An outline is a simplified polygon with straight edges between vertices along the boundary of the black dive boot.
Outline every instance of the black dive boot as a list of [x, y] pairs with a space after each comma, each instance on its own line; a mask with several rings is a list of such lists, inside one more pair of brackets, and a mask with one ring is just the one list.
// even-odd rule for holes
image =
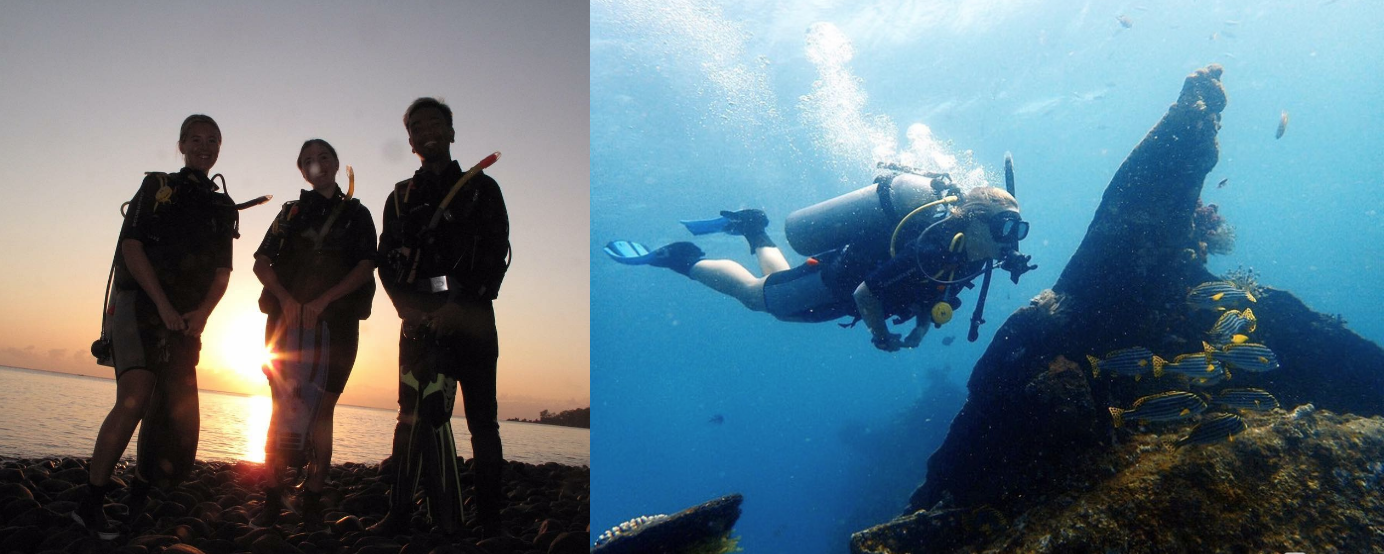
[[726, 219], [727, 223], [723, 229], [725, 233], [733, 235], [746, 236], [753, 234], [765, 232], [768, 224], [768, 218], [764, 211], [757, 209], [746, 209], [737, 211], [721, 211], [720, 215]]
[[321, 492], [313, 492], [305, 488], [299, 497], [301, 501], [300, 508], [300, 512], [302, 516], [303, 532], [310, 533], [324, 529], [325, 527]]
[[392, 537], [408, 533], [411, 528], [411, 514], [406, 514], [402, 512], [391, 510], [379, 521], [367, 528], [365, 531], [372, 534], [388, 537]]
[[251, 521], [252, 526], [259, 528], [274, 527], [278, 521], [285, 504], [283, 500], [282, 489], [279, 487], [269, 487], [264, 490], [265, 498], [261, 512]]
[[[129, 487], [129, 491], [125, 500], [128, 511], [125, 524], [130, 530], [132, 535], [137, 535], [138, 531], [142, 530], [145, 524], [141, 521], [141, 517], [146, 513], [150, 502], [149, 494], [152, 487], [150, 482], [136, 476]], [[152, 524], [152, 518], [149, 523]]]
[[105, 495], [114, 487], [112, 482], [100, 487], [88, 483], [86, 493], [71, 514], [71, 518], [91, 532], [101, 540], [113, 540], [119, 536], [118, 524], [114, 521], [108, 519], [104, 511]]
[[769, 221], [764, 211], [756, 209], [747, 209], [736, 211], [720, 211], [720, 215], [728, 221], [722, 231], [728, 234], [743, 236], [748, 240], [752, 255], [760, 247], [777, 247], [768, 236], [766, 230]]
[[659, 267], [668, 268], [687, 276], [691, 267], [703, 258], [705, 254], [701, 249], [691, 242], [676, 242], [657, 249], [653, 252], [654, 258], [648, 265]]

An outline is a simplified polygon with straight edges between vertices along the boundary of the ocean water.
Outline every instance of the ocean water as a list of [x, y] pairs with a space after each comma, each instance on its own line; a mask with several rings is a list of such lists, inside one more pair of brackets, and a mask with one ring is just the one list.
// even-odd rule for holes
[[[850, 533], [898, 516], [965, 397], [969, 371], [1004, 318], [1053, 283], [1079, 244], [1105, 188], [1125, 157], [1177, 97], [1185, 75], [1210, 63], [1222, 64], [1228, 99], [1219, 136], [1220, 158], [1202, 194], [1237, 230], [1233, 253], [1211, 257], [1211, 272], [1253, 268], [1262, 284], [1290, 290], [1316, 311], [1341, 315], [1352, 330], [1377, 343], [1384, 339], [1384, 290], [1377, 276], [1384, 267], [1383, 129], [1384, 40], [1375, 28], [1384, 17], [1384, 4], [1363, 1], [1067, 2], [1058, 0], [907, 2], [596, 0], [591, 9], [592, 352], [594, 484], [593, 527], [599, 531], [640, 515], [670, 513], [733, 491], [746, 495], [737, 533], [746, 552], [844, 552]], [[946, 170], [965, 183], [1000, 184], [1004, 153], [1015, 159], [1018, 198], [1033, 231], [1021, 246], [1039, 267], [1014, 285], [1001, 273], [992, 285], [978, 342], [964, 337], [976, 291], [963, 292], [956, 322], [931, 332], [917, 350], [890, 354], [874, 350], [863, 327], [782, 323], [665, 269], [619, 266], [600, 253], [607, 240], [634, 240], [652, 247], [692, 239], [711, 257], [734, 259], [759, 274], [742, 238], [723, 235], [692, 237], [677, 221], [714, 217], [719, 210], [759, 208], [769, 213], [771, 238], [786, 247], [783, 222], [789, 212], [868, 185], [878, 160]], [[1283, 138], [1274, 138], [1284, 111], [1290, 120]], [[785, 247], [791, 265], [805, 260]]]
[[[116, 386], [114, 380], [13, 368], [0, 366], [0, 457], [90, 456], [98, 429], [114, 402]], [[240, 460], [263, 461], [263, 449], [272, 405], [268, 397], [235, 395], [203, 390], [199, 395], [201, 422], [197, 459], [205, 460]], [[576, 466], [590, 466], [589, 430], [525, 423], [501, 422], [500, 431], [507, 460], [537, 464], [551, 462]], [[333, 463], [357, 462], [375, 464], [389, 456], [396, 411], [339, 405], [334, 414]], [[452, 421], [459, 456], [472, 456], [464, 418], [457, 414]], [[137, 431], [124, 455], [133, 460], [138, 440]]]

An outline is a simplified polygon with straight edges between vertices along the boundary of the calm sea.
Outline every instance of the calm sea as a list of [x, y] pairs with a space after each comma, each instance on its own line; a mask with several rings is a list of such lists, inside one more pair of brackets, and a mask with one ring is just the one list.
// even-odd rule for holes
[[[5, 367], [0, 365], [0, 456], [27, 457], [69, 456], [90, 456], [97, 431], [116, 397], [114, 380]], [[197, 459], [263, 461], [263, 447], [269, 421], [271, 402], [267, 397], [235, 395], [204, 390], [200, 392], [201, 427]], [[554, 462], [576, 466], [590, 466], [589, 430], [535, 424], [500, 422], [505, 459], [530, 463]], [[377, 463], [389, 455], [395, 411], [342, 405], [335, 412], [333, 463], [355, 462]], [[453, 425], [459, 455], [471, 458], [470, 439], [463, 417], [456, 415]], [[124, 454], [131, 459], [136, 451], [137, 433]]]

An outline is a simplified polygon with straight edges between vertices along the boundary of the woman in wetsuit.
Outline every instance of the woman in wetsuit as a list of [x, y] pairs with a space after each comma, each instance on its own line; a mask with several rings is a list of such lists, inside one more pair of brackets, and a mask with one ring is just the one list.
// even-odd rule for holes
[[140, 421], [136, 477], [129, 490], [130, 523], [142, 513], [150, 487], [171, 488], [187, 477], [196, 453], [200, 421], [195, 368], [199, 358], [202, 332], [209, 316], [226, 290], [231, 269], [231, 251], [237, 218], [234, 204], [207, 175], [219, 157], [222, 136], [214, 119], [200, 114], [187, 117], [181, 126], [178, 145], [186, 164], [178, 173], [148, 173], [126, 211], [114, 262], [112, 288], [103, 335], [108, 338], [117, 382], [117, 400], [100, 428], [90, 462], [88, 492], [71, 517], [106, 541], [119, 535], [118, 525], [106, 518], [103, 510], [104, 496], [115, 488], [110, 475]]
[[[921, 219], [910, 228], [900, 229], [902, 213], [886, 218], [890, 224], [873, 232], [864, 232], [843, 245], [811, 256], [804, 265], [791, 268], [780, 250], [766, 235], [767, 218], [761, 210], [722, 212], [721, 232], [745, 237], [764, 274], [758, 278], [734, 260], [704, 259], [702, 250], [690, 242], [677, 242], [648, 253], [636, 243], [617, 241], [607, 246], [606, 253], [622, 263], [670, 268], [737, 300], [751, 310], [766, 312], [783, 321], [818, 322], [851, 316], [865, 323], [877, 348], [888, 351], [917, 347], [929, 327], [947, 322], [960, 302], [956, 295], [970, 280], [984, 272], [990, 260], [1003, 260], [1011, 268], [1028, 259], [1018, 253], [1018, 241], [1026, 237], [1029, 225], [1020, 218], [1018, 204], [1012, 195], [996, 187], [978, 187], [965, 194], [964, 200], [934, 220]], [[906, 338], [889, 331], [886, 319], [892, 316], [903, 322], [916, 317], [916, 326]], [[916, 238], [901, 239], [889, 230], [902, 230]], [[895, 180], [912, 178], [906, 174]]]
[[[368, 318], [375, 289], [373, 277], [377, 238], [371, 214], [353, 195], [353, 186], [344, 193], [336, 182], [340, 162], [332, 145], [321, 139], [310, 139], [303, 144], [295, 163], [311, 189], [301, 191], [299, 200], [286, 202], [255, 253], [254, 272], [264, 286], [260, 308], [267, 314], [266, 343], [274, 353], [274, 365], [266, 370], [274, 390], [275, 413], [266, 445], [266, 463], [277, 475], [286, 465], [309, 466], [301, 497], [304, 527], [310, 531], [322, 527], [321, 493], [330, 467], [334, 408], [350, 375], [357, 355], [360, 320]], [[268, 480], [265, 505], [253, 523], [260, 526], [275, 525], [285, 502], [279, 477]], [[314, 395], [292, 391], [296, 379], [324, 389]], [[313, 375], [312, 371], [325, 371], [325, 375]]]

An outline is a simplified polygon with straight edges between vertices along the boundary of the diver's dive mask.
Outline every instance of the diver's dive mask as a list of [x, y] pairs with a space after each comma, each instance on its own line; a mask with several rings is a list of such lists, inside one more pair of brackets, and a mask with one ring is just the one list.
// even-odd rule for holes
[[993, 238], [1002, 245], [1001, 263], [1000, 268], [1010, 273], [1012, 282], [1016, 283], [1022, 274], [1038, 267], [1036, 265], [1030, 266], [1031, 256], [1022, 254], [1018, 249], [1018, 242], [1026, 238], [1029, 231], [1029, 223], [1022, 220], [1018, 212], [1007, 210], [993, 216], [990, 221], [990, 227]]
[[1029, 223], [1022, 220], [1018, 212], [1009, 210], [998, 213], [990, 219], [990, 228], [992, 236], [998, 243], [1015, 243], [1026, 238], [1029, 231]]

